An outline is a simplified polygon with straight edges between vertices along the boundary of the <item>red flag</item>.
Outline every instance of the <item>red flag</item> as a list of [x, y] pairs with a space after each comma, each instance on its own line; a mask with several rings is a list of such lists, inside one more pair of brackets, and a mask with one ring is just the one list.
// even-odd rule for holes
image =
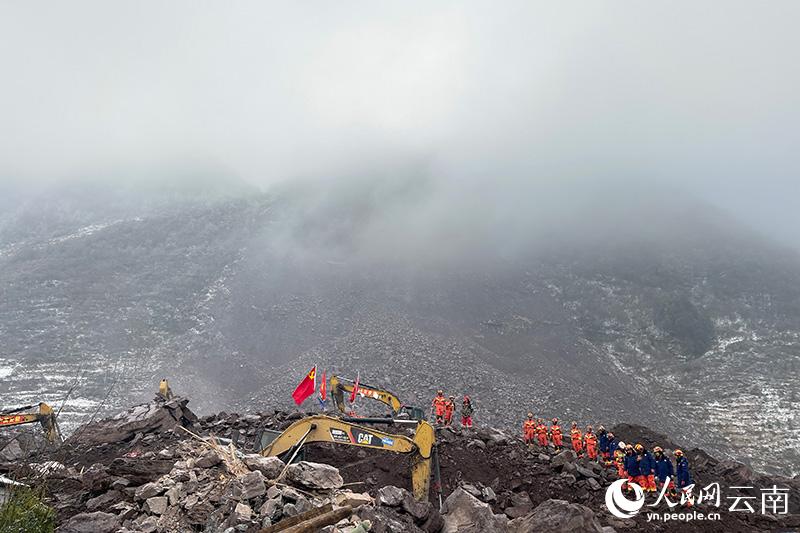
[[296, 404], [299, 405], [315, 391], [316, 379], [316, 364], [299, 384], [292, 394], [292, 396]]
[[357, 377], [354, 383], [354, 385], [350, 398], [350, 402], [351, 404], [355, 402], [359, 389], [359, 384], [360, 374], [357, 374]]
[[326, 401], [326, 375], [325, 371], [323, 371], [322, 380], [320, 387], [320, 395], [323, 402]]

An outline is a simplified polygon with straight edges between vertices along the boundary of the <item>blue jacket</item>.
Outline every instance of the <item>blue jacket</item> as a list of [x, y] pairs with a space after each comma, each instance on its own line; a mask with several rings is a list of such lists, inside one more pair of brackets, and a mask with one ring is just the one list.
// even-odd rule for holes
[[607, 434], [607, 431], [603, 430], [603, 431], [598, 432], [598, 446], [600, 452], [607, 452], [609, 451], [608, 447], [609, 441]]
[[687, 458], [683, 456], [676, 459], [676, 486], [679, 488], [683, 488], [693, 483], [691, 477], [689, 470], [689, 466]]
[[619, 440], [615, 438], [607, 440], [607, 450], [612, 456], [613, 457], [614, 452], [618, 449], [619, 445]]
[[646, 476], [654, 474], [655, 468], [655, 461], [652, 455], [649, 451], [646, 451], [642, 454], [637, 456], [641, 459], [639, 459], [639, 465], [640, 475]]
[[674, 478], [674, 471], [673, 467], [672, 462], [669, 458], [662, 454], [661, 458], [654, 457], [655, 465], [655, 470], [658, 481], [664, 482], [667, 477]]
[[640, 475], [640, 468], [639, 463], [637, 460], [637, 454], [632, 454], [630, 455], [626, 454], [624, 461], [625, 469], [630, 477], [636, 477]]

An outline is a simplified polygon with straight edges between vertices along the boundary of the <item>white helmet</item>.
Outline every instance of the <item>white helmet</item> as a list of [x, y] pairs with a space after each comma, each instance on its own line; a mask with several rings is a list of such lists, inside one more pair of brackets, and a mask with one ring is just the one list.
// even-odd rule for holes
[[624, 442], [620, 441], [618, 445], [619, 448], [625, 448], [626, 444]]

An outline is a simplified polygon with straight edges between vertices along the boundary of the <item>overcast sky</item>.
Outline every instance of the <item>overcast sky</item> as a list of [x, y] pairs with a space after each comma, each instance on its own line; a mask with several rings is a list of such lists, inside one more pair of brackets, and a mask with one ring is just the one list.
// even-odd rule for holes
[[347, 169], [407, 158], [428, 161], [434, 173], [452, 181], [508, 178], [543, 181], [630, 179], [685, 188], [734, 212], [766, 233], [799, 246], [800, 146], [799, 3], [793, 0], [764, 2], [702, 1], [347, 2], [97, 1], [43, 2], [0, 1], [0, 179], [61, 179], [99, 172], [112, 176], [183, 164], [212, 167], [261, 185], [299, 176], [342, 175]]

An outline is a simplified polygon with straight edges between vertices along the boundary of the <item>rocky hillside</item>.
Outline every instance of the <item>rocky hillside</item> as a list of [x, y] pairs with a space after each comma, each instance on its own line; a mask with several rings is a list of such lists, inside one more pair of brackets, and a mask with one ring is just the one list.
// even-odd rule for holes
[[663, 428], [683, 441], [774, 474], [796, 474], [800, 460], [800, 424], [796, 417], [800, 363], [800, 259], [704, 205], [690, 202], [627, 206], [623, 199], [598, 208], [601, 198], [585, 192], [569, 210], [528, 216], [524, 196], [500, 213], [487, 204], [434, 202], [435, 187], [425, 180], [358, 181], [346, 188], [295, 186], [267, 195], [243, 189], [228, 194], [149, 189], [68, 189], [18, 197], [0, 215], [0, 375], [4, 407], [45, 400], [62, 406], [62, 425], [70, 431], [94, 415], [144, 399], [158, 378], [168, 376], [179, 389], [191, 393], [199, 413], [288, 405], [290, 391], [311, 365], [385, 386], [409, 402], [426, 406], [437, 387], [473, 396], [481, 422], [514, 429], [526, 411], [589, 423], [633, 422]]
[[[281, 460], [253, 454], [256, 435], [263, 429], [283, 429], [302, 413], [265, 412], [243, 415], [220, 413], [197, 419], [182, 397], [166, 402], [160, 398], [77, 430], [61, 448], [24, 450], [8, 445], [8, 434], [0, 445], [0, 473], [29, 484], [44, 487], [47, 501], [56, 509], [60, 533], [291, 531], [319, 530], [328, 533], [440, 532], [505, 533], [550, 532], [683, 531], [758, 532], [800, 527], [800, 480], [759, 475], [740, 463], [719, 461], [697, 448], [687, 452], [698, 486], [718, 481], [728, 495], [731, 486], [751, 486], [755, 490], [775, 485], [789, 489], [790, 512], [784, 516], [728, 512], [724, 501], [719, 520], [711, 522], [648, 523], [643, 513], [627, 521], [613, 517], [604, 507], [605, 488], [617, 477], [613, 469], [577, 456], [570, 449], [556, 454], [552, 448], [530, 448], [502, 431], [483, 426], [474, 430], [438, 429], [442, 506], [434, 486], [428, 502], [415, 502], [408, 491], [410, 467], [406, 457], [353, 447], [322, 444], [308, 445], [304, 460], [287, 467]], [[613, 431], [626, 440], [675, 447], [666, 437], [639, 426], [619, 425]], [[716, 508], [697, 505], [694, 510], [714, 512]]]

